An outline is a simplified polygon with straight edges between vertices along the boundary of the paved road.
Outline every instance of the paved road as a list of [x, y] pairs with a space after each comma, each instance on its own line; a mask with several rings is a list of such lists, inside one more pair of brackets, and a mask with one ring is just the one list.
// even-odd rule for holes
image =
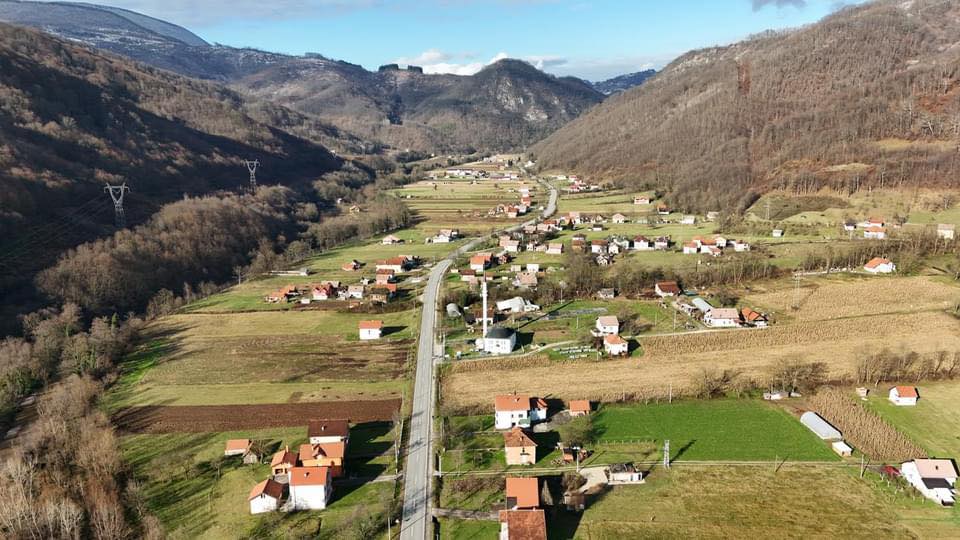
[[[426, 540], [431, 529], [433, 472], [434, 468], [432, 447], [435, 394], [435, 373], [437, 301], [442, 280], [456, 257], [472, 249], [479, 243], [479, 238], [463, 246], [438, 263], [431, 271], [423, 297], [423, 304], [411, 416], [404, 473], [405, 483], [404, 489], [403, 520], [400, 536], [401, 540]], [[558, 195], [557, 191], [551, 187], [550, 199], [543, 215], [548, 217], [555, 212]], [[535, 219], [524, 224], [536, 223]]]

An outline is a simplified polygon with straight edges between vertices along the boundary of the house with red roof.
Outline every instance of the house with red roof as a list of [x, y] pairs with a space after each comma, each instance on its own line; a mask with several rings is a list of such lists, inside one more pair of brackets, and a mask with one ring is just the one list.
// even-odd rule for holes
[[373, 340], [380, 339], [384, 325], [383, 320], [367, 320], [359, 322], [359, 340]]
[[500, 430], [507, 429], [517, 426], [525, 427], [537, 422], [547, 419], [547, 404], [542, 398], [532, 397], [527, 394], [512, 394], [496, 396], [495, 401], [495, 427]]
[[888, 259], [879, 257], [875, 257], [869, 261], [864, 265], [864, 271], [874, 274], [884, 274], [896, 272], [896, 265]]
[[889, 390], [888, 398], [894, 405], [901, 406], [915, 406], [919, 398], [919, 394], [917, 388], [913, 386], [895, 386]]
[[284, 493], [284, 485], [272, 479], [267, 479], [254, 486], [248, 497], [251, 514], [259, 514], [278, 510], [282, 498]]
[[331, 472], [330, 467], [293, 467], [289, 473], [289, 487], [291, 507], [295, 510], [320, 510], [325, 509], [332, 493]]

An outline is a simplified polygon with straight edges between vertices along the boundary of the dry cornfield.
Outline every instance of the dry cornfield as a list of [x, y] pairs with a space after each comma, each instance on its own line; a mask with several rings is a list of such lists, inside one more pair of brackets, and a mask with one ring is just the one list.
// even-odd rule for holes
[[792, 309], [797, 297], [795, 289], [785, 283], [781, 284], [782, 288], [767, 292], [748, 295], [743, 302], [756, 309], [775, 312], [782, 316], [788, 316], [798, 321], [815, 321], [887, 313], [910, 313], [948, 309], [960, 302], [960, 288], [929, 277], [881, 278], [872, 277], [854, 280], [822, 277], [802, 281], [799, 293], [799, 310]]
[[815, 411], [841, 431], [844, 437], [849, 443], [872, 459], [898, 463], [919, 457], [926, 457], [925, 451], [878, 416], [865, 408], [842, 390], [832, 388], [822, 390], [807, 399], [808, 406]]
[[896, 314], [814, 323], [783, 324], [762, 330], [739, 330], [644, 338], [640, 340], [645, 354], [638, 359], [624, 359], [604, 361], [552, 362], [545, 363], [541, 360], [512, 359], [500, 365], [483, 362], [467, 371], [452, 371], [443, 378], [444, 402], [455, 407], [472, 407], [488, 405], [495, 394], [519, 391], [552, 398], [608, 400], [665, 398], [671, 391], [675, 395], [689, 392], [692, 381], [705, 369], [730, 370], [763, 383], [769, 376], [773, 365], [783, 358], [825, 363], [830, 379], [849, 378], [864, 355], [886, 348], [916, 352], [922, 355], [931, 355], [941, 350], [960, 351], [960, 322], [946, 313], [930, 313], [920, 316]]

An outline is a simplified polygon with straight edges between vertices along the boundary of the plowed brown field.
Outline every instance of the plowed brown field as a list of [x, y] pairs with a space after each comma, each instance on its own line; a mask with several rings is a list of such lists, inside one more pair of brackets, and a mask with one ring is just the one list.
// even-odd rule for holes
[[354, 423], [391, 420], [401, 403], [399, 399], [381, 400], [324, 402], [280, 404], [187, 406], [144, 406], [127, 408], [114, 415], [113, 420], [119, 429], [127, 432], [142, 433], [216, 432], [282, 427], [305, 426], [311, 419], [348, 419]]

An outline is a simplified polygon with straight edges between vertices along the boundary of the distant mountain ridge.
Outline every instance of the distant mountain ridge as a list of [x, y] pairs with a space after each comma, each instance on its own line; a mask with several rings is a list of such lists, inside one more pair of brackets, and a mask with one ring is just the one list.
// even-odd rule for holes
[[802, 194], [826, 188], [842, 194], [875, 186], [960, 187], [960, 3], [883, 0], [841, 10], [812, 25], [789, 31], [768, 32], [732, 45], [692, 51], [678, 58], [643, 85], [613, 96], [532, 147], [541, 168], [570, 171], [631, 186], [664, 189], [672, 206], [690, 211], [745, 210], [760, 194], [776, 189]]
[[652, 69], [621, 75], [602, 81], [592, 83], [593, 88], [605, 95], [608, 96], [618, 92], [622, 92], [640, 85], [656, 74], [656, 70]]
[[225, 82], [239, 91], [313, 115], [342, 128], [397, 148], [433, 151], [518, 150], [541, 139], [602, 100], [604, 96], [588, 83], [572, 78], [560, 78], [549, 75], [526, 63], [514, 60], [498, 62], [473, 76], [431, 75], [415, 69], [390, 69], [374, 72], [347, 62], [331, 60], [317, 54], [293, 56], [209, 44], [181, 27], [124, 10], [88, 4], [0, 1], [0, 21], [35, 27], [60, 37], [119, 54], [150, 65], [191, 77]]

